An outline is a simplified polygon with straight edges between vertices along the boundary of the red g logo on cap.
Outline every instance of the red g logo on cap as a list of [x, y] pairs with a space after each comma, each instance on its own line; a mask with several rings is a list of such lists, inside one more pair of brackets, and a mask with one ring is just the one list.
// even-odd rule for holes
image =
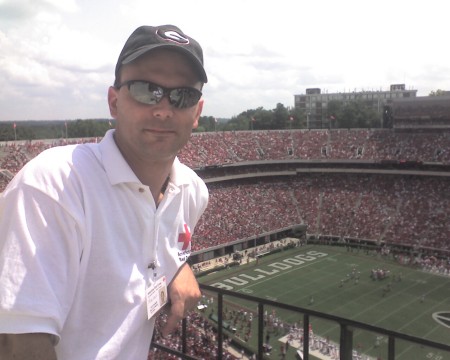
[[169, 30], [162, 32], [161, 30], [157, 30], [157, 35], [161, 37], [162, 39], [171, 41], [175, 42], [179, 44], [185, 45], [189, 44], [189, 39], [175, 30]]

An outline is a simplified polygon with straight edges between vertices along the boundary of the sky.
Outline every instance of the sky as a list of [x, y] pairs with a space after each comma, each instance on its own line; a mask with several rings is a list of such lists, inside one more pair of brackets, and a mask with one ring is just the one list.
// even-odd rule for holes
[[294, 107], [294, 94], [304, 94], [307, 88], [321, 88], [322, 93], [375, 90], [389, 90], [390, 84], [405, 84], [407, 89], [417, 89], [417, 96], [425, 96], [435, 89], [450, 90], [450, 59], [448, 7], [445, 0], [377, 0], [373, 1], [355, 0], [276, 0], [190, 0], [0, 0], [0, 121], [89, 119], [110, 117], [107, 102], [107, 90], [114, 80], [114, 69], [117, 58], [128, 36], [140, 25], [154, 25], [173, 24], [200, 42], [203, 48], [208, 82], [204, 88], [204, 115], [219, 118], [230, 118], [250, 109], [274, 109], [280, 103], [287, 107]]

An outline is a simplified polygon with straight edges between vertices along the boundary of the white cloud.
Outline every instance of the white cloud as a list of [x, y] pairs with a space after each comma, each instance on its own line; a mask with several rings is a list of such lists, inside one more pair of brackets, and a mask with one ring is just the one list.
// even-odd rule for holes
[[404, 83], [419, 90], [419, 95], [425, 95], [438, 88], [450, 90], [450, 52], [446, 44], [447, 16], [445, 0], [431, 0], [425, 5], [417, 0], [403, 1], [380, 0], [371, 3], [354, 0], [307, 2], [252, 0], [233, 0], [219, 3], [203, 0], [190, 3], [180, 0], [166, 2], [103, 0], [0, 0], [0, 82], [0, 120], [105, 117], [109, 116], [105, 93], [113, 80], [115, 61], [126, 39], [135, 28], [143, 24], [155, 25], [173, 23], [197, 39], [203, 45], [209, 81], [205, 88], [205, 103], [204, 114], [219, 117], [230, 117], [246, 110], [262, 106], [271, 110], [278, 103], [293, 107], [294, 94], [303, 93], [307, 87], [319, 87], [329, 92], [359, 89], [386, 89], [392, 83]]

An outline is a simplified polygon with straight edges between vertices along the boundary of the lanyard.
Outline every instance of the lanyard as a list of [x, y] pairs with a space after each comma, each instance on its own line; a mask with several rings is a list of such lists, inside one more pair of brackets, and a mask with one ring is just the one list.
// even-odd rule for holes
[[[162, 209], [164, 205], [160, 203], [156, 210], [155, 217], [153, 238], [152, 255], [151, 253], [152, 259], [148, 265], [149, 279], [150, 281], [155, 282], [158, 274], [157, 269], [160, 265], [157, 254], [158, 246], [158, 239], [157, 234], [159, 231], [158, 223], [159, 225], [159, 216]], [[161, 192], [164, 195], [170, 180], [170, 174], [166, 179], [162, 187]], [[150, 269], [154, 275], [150, 277]]]

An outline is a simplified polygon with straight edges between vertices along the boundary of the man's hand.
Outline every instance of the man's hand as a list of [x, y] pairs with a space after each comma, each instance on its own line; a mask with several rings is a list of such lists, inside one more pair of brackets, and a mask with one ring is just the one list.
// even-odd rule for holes
[[168, 287], [168, 295], [170, 302], [170, 306], [167, 321], [162, 330], [162, 335], [166, 336], [174, 330], [180, 320], [186, 316], [188, 311], [192, 310], [198, 302], [201, 297], [201, 293], [196, 279], [193, 272], [188, 264], [184, 263], [181, 267]]

